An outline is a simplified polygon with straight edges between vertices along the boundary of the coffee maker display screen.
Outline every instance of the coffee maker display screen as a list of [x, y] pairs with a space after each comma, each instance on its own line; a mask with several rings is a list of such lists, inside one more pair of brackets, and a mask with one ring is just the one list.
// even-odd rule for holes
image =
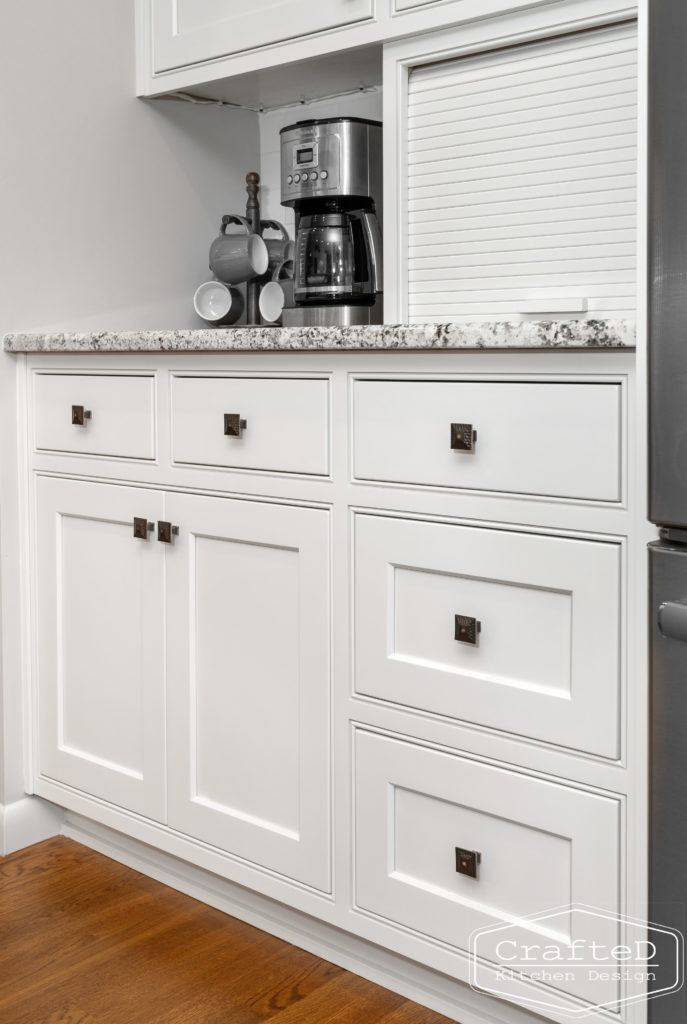
[[314, 159], [314, 148], [305, 148], [297, 150], [297, 165], [301, 166], [302, 165], [312, 164]]

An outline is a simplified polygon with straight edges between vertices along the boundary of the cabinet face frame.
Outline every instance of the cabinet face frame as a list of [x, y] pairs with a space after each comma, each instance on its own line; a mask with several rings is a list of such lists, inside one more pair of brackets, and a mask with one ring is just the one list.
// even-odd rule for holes
[[484, 51], [540, 40], [563, 33], [567, 34], [637, 18], [637, 6], [609, 0], [572, 0], [553, 6], [517, 11], [487, 20], [472, 22], [457, 28], [388, 43], [384, 48], [383, 67], [384, 179], [384, 319], [387, 324], [406, 323], [408, 318], [408, 195], [407, 172], [408, 160], [407, 133], [409, 76], [413, 67], [480, 53]]

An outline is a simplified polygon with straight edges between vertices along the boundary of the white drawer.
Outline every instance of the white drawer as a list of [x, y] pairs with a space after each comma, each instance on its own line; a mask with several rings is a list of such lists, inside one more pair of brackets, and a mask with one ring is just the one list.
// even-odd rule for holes
[[[355, 516], [355, 688], [358, 693], [610, 758], [619, 757], [621, 548], [615, 544], [361, 514]], [[456, 615], [482, 624], [474, 644], [456, 639]]]
[[[324, 475], [329, 472], [329, 444], [328, 379], [238, 377], [216, 377], [210, 378], [178, 375], [172, 378], [172, 449], [174, 462], [241, 469]], [[225, 434], [225, 418], [227, 414], [245, 422], [238, 436]]]
[[[578, 938], [579, 921], [569, 913], [540, 922], [522, 919], [576, 904], [619, 913], [620, 800], [359, 729], [355, 732], [355, 900], [358, 908], [460, 951], [468, 951], [473, 930], [510, 922], [519, 941], [561, 948]], [[593, 981], [582, 976], [550, 983], [566, 992], [595, 1003], [617, 998], [617, 983]], [[614, 921], [600, 917], [585, 931], [583, 938], [614, 947], [618, 940], [618, 927]], [[476, 878], [457, 872], [457, 849], [480, 853]], [[438, 967], [436, 949], [427, 941], [418, 943], [418, 959]], [[500, 962], [495, 952], [489, 959]]]
[[[354, 474], [357, 479], [615, 502], [621, 499], [621, 385], [616, 383], [511, 382], [503, 381], [413, 381], [357, 380], [354, 385]], [[471, 451], [452, 449], [453, 423], [476, 431], [476, 440]]]
[[153, 460], [155, 456], [155, 381], [154, 376], [36, 373], [34, 379], [35, 446], [38, 450]]

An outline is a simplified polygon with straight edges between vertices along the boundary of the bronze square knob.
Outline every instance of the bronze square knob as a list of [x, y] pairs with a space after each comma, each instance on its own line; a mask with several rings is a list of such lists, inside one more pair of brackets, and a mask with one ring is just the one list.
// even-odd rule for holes
[[473, 429], [473, 425], [468, 423], [451, 423], [451, 449], [454, 450], [468, 452], [474, 452], [477, 436], [477, 432]]
[[481, 856], [480, 852], [459, 848], [455, 848], [456, 866], [456, 872], [473, 878], [477, 878], [477, 873], [478, 865], [481, 861]]
[[239, 414], [224, 414], [224, 435], [234, 437], [240, 438], [244, 429], [247, 427], [247, 421], [241, 418]]
[[481, 627], [481, 622], [472, 617], [459, 615], [455, 615], [455, 639], [456, 641], [477, 646]]

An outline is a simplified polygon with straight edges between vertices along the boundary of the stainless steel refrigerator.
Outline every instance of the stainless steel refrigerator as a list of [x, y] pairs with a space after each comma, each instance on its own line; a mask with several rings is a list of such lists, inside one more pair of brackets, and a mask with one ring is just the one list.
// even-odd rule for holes
[[[659, 528], [660, 540], [649, 547], [651, 656], [650, 673], [651, 699], [650, 920], [685, 931], [687, 899], [687, 0], [649, 0], [649, 159], [650, 163], [649, 262], [649, 412], [650, 488], [649, 517]], [[684, 990], [649, 1001], [650, 1024], [687, 1024], [687, 1003]]]

